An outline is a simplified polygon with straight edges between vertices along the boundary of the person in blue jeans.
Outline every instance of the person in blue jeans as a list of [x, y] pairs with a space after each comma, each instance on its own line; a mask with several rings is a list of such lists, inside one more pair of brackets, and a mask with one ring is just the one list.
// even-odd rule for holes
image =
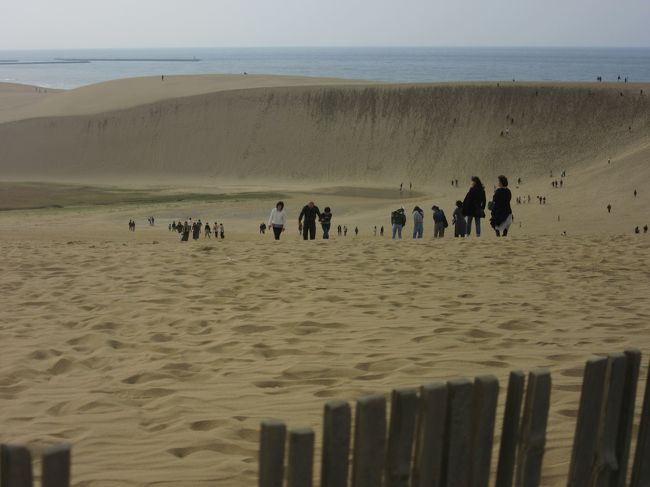
[[424, 221], [423, 210], [418, 206], [416, 206], [413, 211], [413, 239], [419, 238], [423, 238], [423, 219]]
[[406, 217], [405, 212], [403, 207], [392, 212], [391, 216], [392, 232], [392, 238], [395, 239], [397, 235], [398, 239], [402, 239], [402, 230], [406, 222]]
[[477, 237], [480, 237], [481, 231], [480, 220], [485, 217], [486, 195], [484, 187], [481, 181], [476, 175], [471, 178], [471, 186], [463, 202], [462, 208], [463, 214], [467, 219], [466, 235], [470, 237], [471, 231], [472, 221], [475, 220], [476, 232]]
[[[323, 232], [323, 239], [329, 239], [329, 232], [331, 225], [332, 215], [330, 207], [325, 207], [323, 212], [320, 217], [320, 221]], [[339, 232], [340, 235], [340, 229]]]

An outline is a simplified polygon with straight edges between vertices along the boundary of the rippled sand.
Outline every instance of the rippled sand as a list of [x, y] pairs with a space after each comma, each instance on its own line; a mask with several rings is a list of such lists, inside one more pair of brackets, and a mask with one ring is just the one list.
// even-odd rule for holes
[[263, 237], [180, 243], [162, 225], [108, 238], [94, 232], [97, 221], [114, 218], [109, 211], [36, 228], [37, 217], [4, 216], [4, 224], [25, 222], [24, 238], [14, 230], [1, 239], [0, 282], [2, 357], [0, 361], [0, 419], [4, 441], [24, 442], [37, 449], [60, 440], [74, 444], [74, 481], [77, 486], [214, 485], [239, 487], [255, 485], [258, 426], [261, 419], [271, 416], [287, 420], [290, 426], [313, 426], [320, 437], [322, 405], [331, 398], [353, 400], [361, 395], [455, 377], [495, 373], [504, 383], [511, 368], [550, 367], [554, 381], [544, 484], [562, 486], [565, 481], [584, 361], [593, 353], [620, 351], [631, 345], [650, 352], [650, 239], [643, 236], [609, 237], [515, 236], [511, 239], [395, 241], [367, 236], [304, 244], [293, 235], [278, 245]]

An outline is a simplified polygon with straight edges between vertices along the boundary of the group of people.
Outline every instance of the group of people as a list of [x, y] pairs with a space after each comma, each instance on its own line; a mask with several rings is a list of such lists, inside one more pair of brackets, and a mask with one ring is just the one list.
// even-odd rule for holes
[[217, 238], [225, 239], [225, 232], [223, 223], [214, 222], [212, 227], [208, 221], [204, 225], [201, 220], [193, 221], [190, 217], [189, 222], [187, 220], [182, 223], [174, 221], [168, 226], [169, 231], [176, 232], [180, 235], [180, 241], [188, 241], [191, 235], [193, 240], [198, 240], [203, 232], [204, 238], [210, 239], [213, 234], [216, 240]]
[[[481, 236], [481, 220], [486, 218], [486, 207], [490, 213], [490, 224], [498, 237], [507, 236], [509, 229], [513, 222], [511, 203], [512, 196], [507, 177], [502, 175], [498, 179], [492, 199], [488, 204], [483, 184], [477, 176], [471, 177], [471, 184], [464, 201], [456, 201], [456, 207], [453, 213], [454, 237], [470, 236], [474, 225], [476, 236]], [[327, 206], [322, 213], [312, 200], [311, 201], [301, 209], [298, 219], [298, 228], [304, 240], [314, 240], [316, 236], [316, 222], [320, 223], [324, 239], [328, 239], [332, 220], [332, 210]], [[271, 211], [267, 224], [260, 224], [260, 233], [264, 234], [268, 228], [272, 230], [275, 240], [279, 240], [287, 225], [287, 217], [284, 201], [279, 201]], [[433, 238], [442, 238], [449, 225], [445, 212], [438, 205], [432, 205]], [[401, 207], [391, 213], [392, 239], [402, 239], [402, 232], [407, 220], [405, 209]], [[414, 239], [424, 238], [424, 211], [417, 205], [412, 211]], [[338, 235], [347, 235], [347, 227], [338, 225]], [[384, 235], [383, 225], [380, 230], [380, 236]], [[377, 227], [375, 226], [373, 235], [377, 236]], [[355, 234], [358, 235], [359, 229], [355, 226]], [[455, 180], [451, 184], [457, 184]]]

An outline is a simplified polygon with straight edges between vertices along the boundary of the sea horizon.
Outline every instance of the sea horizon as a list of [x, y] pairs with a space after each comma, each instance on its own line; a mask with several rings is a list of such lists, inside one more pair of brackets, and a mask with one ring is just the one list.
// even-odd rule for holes
[[[550, 82], [593, 81], [600, 77], [605, 81], [629, 80], [639, 82], [650, 81], [650, 47], [530, 47], [486, 46], [428, 47], [424, 46], [310, 47], [242, 47], [213, 48], [136, 48], [28, 49], [0, 50], [0, 59], [12, 63], [0, 63], [0, 81], [34, 85], [52, 88], [69, 89], [104, 81], [141, 76], [166, 75], [235, 74], [246, 72], [250, 74], [311, 76], [386, 82], [506, 81], [510, 80]], [[92, 57], [95, 61], [64, 64], [57, 59], [75, 60]], [[127, 58], [138, 58], [141, 62], [130, 62]], [[106, 57], [120, 61], [105, 61]]]

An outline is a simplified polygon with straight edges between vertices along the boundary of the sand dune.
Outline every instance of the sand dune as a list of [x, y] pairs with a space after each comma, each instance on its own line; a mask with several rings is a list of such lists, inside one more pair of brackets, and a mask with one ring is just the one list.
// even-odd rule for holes
[[27, 443], [36, 450], [59, 440], [75, 444], [75, 486], [147, 485], [248, 486], [255, 484], [258, 422], [267, 416], [286, 418], [292, 426], [313, 426], [320, 436], [321, 407], [328, 398], [352, 400], [361, 395], [458, 376], [493, 373], [504, 381], [510, 368], [550, 367], [554, 382], [544, 485], [564, 484], [572, 439], [583, 361], [594, 352], [617, 351], [628, 345], [650, 350], [649, 272], [650, 242], [647, 238], [521, 238], [510, 240], [407, 242], [398, 247], [388, 240], [342, 239], [310, 245], [291, 239], [277, 247], [266, 240], [209, 242], [179, 246], [163, 227], [143, 228], [127, 238], [107, 240], [95, 237], [97, 215], [80, 215], [59, 231], [85, 226], [76, 235], [39, 238], [3, 242], [0, 289], [5, 310], [0, 330], [5, 348], [0, 367], [1, 386], [0, 411], [4, 439]]
[[158, 181], [175, 178], [218, 179], [262, 178], [275, 181], [296, 180], [379, 183], [408, 180], [430, 183], [454, 177], [465, 179], [476, 172], [491, 176], [497, 173], [543, 175], [554, 169], [570, 169], [621, 156], [632, 148], [650, 145], [650, 97], [639, 95], [643, 85], [446, 84], [434, 85], [379, 85], [330, 80], [241, 76], [237, 77], [173, 78], [164, 82], [156, 78], [115, 81], [52, 95], [27, 108], [7, 110], [0, 125], [0, 166], [6, 178], [71, 180]]
[[[649, 224], [650, 103], [639, 85], [452, 84], [395, 86], [314, 78], [214, 77], [122, 80], [59, 93], [41, 93], [33, 87], [0, 84], [0, 209], [0, 248], [0, 339], [4, 345], [0, 366], [0, 421], [3, 441], [24, 442], [34, 450], [62, 440], [74, 444], [73, 484], [80, 487], [171, 485], [241, 487], [255, 485], [258, 422], [269, 415], [288, 420], [291, 426], [313, 426], [319, 436], [322, 406], [330, 398], [353, 400], [361, 395], [455, 377], [494, 373], [503, 381], [512, 368], [550, 367], [554, 382], [543, 485], [565, 485], [583, 364], [588, 356], [635, 346], [650, 354], [650, 272], [650, 235], [633, 235], [633, 227]], [[533, 204], [514, 205], [515, 222], [508, 239], [497, 240], [486, 228], [480, 240], [431, 239], [430, 205], [439, 203], [450, 217], [455, 200], [464, 198], [470, 174], [482, 175], [489, 192], [498, 173], [510, 175], [514, 197], [532, 195]], [[348, 225], [350, 237], [307, 243], [299, 240], [296, 216], [309, 199], [334, 208], [334, 225]], [[426, 209], [425, 240], [396, 242], [373, 236], [373, 226], [388, 228], [390, 211], [401, 204], [409, 210], [416, 204]], [[166, 224], [191, 216], [226, 223], [226, 241], [204, 240], [181, 245]], [[290, 224], [279, 245], [256, 231], [278, 198], [286, 200]], [[549, 185], [563, 169], [568, 171], [562, 190]], [[414, 191], [398, 192], [399, 182], [414, 182]], [[125, 229], [130, 217], [138, 221], [135, 234]], [[144, 224], [150, 214], [158, 218], [156, 227]], [[535, 204], [537, 194], [547, 196], [547, 205]]]

